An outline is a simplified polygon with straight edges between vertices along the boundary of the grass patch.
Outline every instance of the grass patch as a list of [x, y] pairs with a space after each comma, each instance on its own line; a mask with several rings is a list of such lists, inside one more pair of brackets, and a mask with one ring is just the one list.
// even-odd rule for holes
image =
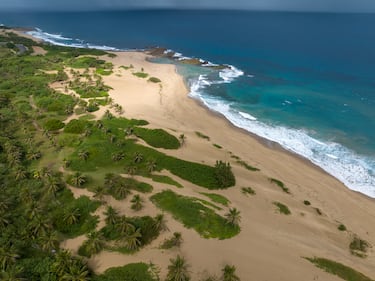
[[92, 57], [80, 57], [78, 58], [74, 58], [67, 62], [67, 65], [73, 68], [82, 68], [99, 67], [105, 65], [106, 62], [103, 60], [97, 60], [96, 58]]
[[66, 125], [63, 122], [58, 119], [51, 118], [44, 122], [43, 127], [45, 130], [50, 131], [56, 131], [63, 128]]
[[95, 281], [156, 281], [150, 273], [149, 270], [149, 265], [142, 263], [131, 263], [121, 267], [116, 267], [107, 269], [103, 274], [96, 276], [91, 280]]
[[316, 258], [304, 258], [314, 264], [317, 267], [327, 272], [337, 276], [347, 281], [375, 281], [366, 276], [352, 268], [349, 267], [345, 265], [328, 259], [322, 258], [318, 258], [314, 257]]
[[150, 175], [150, 177], [153, 181], [161, 183], [163, 183], [175, 186], [179, 188], [183, 188], [183, 186], [182, 185], [171, 178], [167, 176], [161, 175]]
[[306, 200], [303, 201], [304, 205], [309, 206], [311, 205], [310, 201]]
[[174, 149], [178, 149], [180, 147], [180, 143], [178, 139], [164, 130], [162, 129], [149, 129], [136, 127], [135, 129], [134, 127], [134, 133], [140, 138], [150, 145], [156, 148]]
[[200, 132], [196, 131], [195, 134], [199, 137], [207, 140], [208, 142], [210, 139], [210, 137]]
[[346, 231], [347, 229], [345, 225], [344, 224], [340, 224], [338, 227], [338, 230], [341, 231]]
[[362, 239], [355, 235], [352, 240], [349, 246], [351, 253], [352, 254], [359, 257], [364, 258], [367, 256], [366, 253], [369, 247], [371, 247], [371, 245], [366, 241]]
[[243, 187], [242, 186], [241, 191], [244, 195], [254, 195], [256, 194], [255, 190], [254, 190], [250, 187]]
[[254, 167], [246, 163], [245, 161], [241, 160], [237, 160], [236, 163], [237, 163], [246, 169], [250, 171], [260, 171], [260, 169]]
[[147, 80], [153, 83], [159, 83], [162, 81], [158, 78], [154, 77], [151, 77]]
[[195, 229], [203, 238], [214, 238], [225, 239], [230, 238], [238, 234], [240, 230], [239, 226], [234, 226], [227, 223], [226, 219], [218, 215], [211, 209], [197, 202], [196, 198], [182, 196], [168, 190], [158, 193], [151, 197], [152, 202], [162, 209], [172, 214], [174, 218], [183, 223], [186, 227]]
[[90, 123], [84, 120], [80, 119], [81, 120], [75, 119], [73, 119], [65, 126], [64, 131], [66, 133], [77, 134], [81, 134], [85, 131], [88, 126], [89, 128]]
[[290, 191], [289, 190], [282, 181], [272, 178], [269, 178], [269, 181], [274, 184], [275, 184], [281, 188], [283, 192], [284, 192], [288, 194], [290, 194]]
[[122, 68], [126, 70], [128, 70], [134, 68], [133, 65], [129, 65], [131, 66], [120, 66], [120, 68]]
[[291, 212], [287, 206], [279, 202], [273, 202], [274, 205], [278, 208], [278, 212], [282, 214], [289, 215], [291, 214]]
[[212, 200], [213, 202], [221, 204], [225, 206], [229, 206], [228, 205], [230, 202], [227, 198], [219, 194], [209, 193], [199, 193], [206, 196]]
[[100, 75], [107, 76], [111, 75], [114, 72], [110, 69], [102, 68], [97, 68], [95, 72]]
[[223, 149], [221, 148], [223, 147], [217, 144], [213, 144], [213, 146], [219, 149]]
[[147, 73], [141, 72], [136, 72], [132, 74], [135, 76], [141, 78], [147, 78], [149, 75]]

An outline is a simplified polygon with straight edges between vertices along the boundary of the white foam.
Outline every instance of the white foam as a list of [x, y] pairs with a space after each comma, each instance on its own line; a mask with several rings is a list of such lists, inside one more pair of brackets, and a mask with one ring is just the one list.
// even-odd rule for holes
[[228, 65], [228, 67], [220, 71], [219, 75], [222, 79], [224, 83], [230, 83], [234, 81], [237, 78], [245, 74], [244, 73], [242, 70], [241, 70], [231, 65]]
[[309, 136], [308, 132], [301, 130], [267, 124], [261, 122], [255, 117], [248, 113], [235, 110], [234, 104], [205, 94], [203, 90], [211, 84], [216, 84], [218, 81], [208, 81], [206, 75], [200, 75], [191, 85], [191, 96], [200, 100], [209, 108], [224, 115], [232, 124], [264, 138], [278, 143], [286, 149], [304, 157], [311, 161], [342, 182], [350, 189], [363, 193], [375, 199], [375, 160], [365, 156], [359, 155], [338, 143], [322, 141]]
[[243, 112], [240, 111], [239, 114], [246, 119], [253, 121], [256, 121], [257, 119], [257, 118], [247, 113]]
[[52, 44], [55, 45], [60, 46], [71, 47], [80, 48], [84, 48], [97, 49], [107, 51], [119, 51], [119, 49], [112, 47], [95, 45], [83, 42], [83, 41], [76, 39], [65, 37], [60, 34], [55, 34], [44, 32], [41, 29], [37, 28], [33, 31], [29, 31], [25, 33], [28, 34], [36, 38]]

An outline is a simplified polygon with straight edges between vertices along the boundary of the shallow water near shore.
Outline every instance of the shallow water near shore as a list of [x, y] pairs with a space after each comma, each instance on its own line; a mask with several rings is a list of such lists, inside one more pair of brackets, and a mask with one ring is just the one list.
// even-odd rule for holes
[[125, 12], [84, 13], [46, 13], [0, 14], [0, 22], [9, 25], [41, 28], [31, 34], [53, 43], [63, 45], [104, 48], [108, 50], [142, 48], [150, 46], [160, 46], [169, 48], [185, 56], [200, 58], [215, 63], [223, 63], [233, 66], [225, 70], [217, 70], [207, 67], [186, 65], [173, 61], [191, 89], [190, 96], [200, 100], [210, 109], [221, 113], [235, 125], [248, 131], [281, 144], [285, 148], [307, 158], [340, 180], [350, 188], [375, 198], [375, 82], [373, 66], [375, 62], [375, 37], [368, 27], [375, 24], [375, 15], [298, 14], [290, 13], [266, 13], [222, 11], [129, 11]]

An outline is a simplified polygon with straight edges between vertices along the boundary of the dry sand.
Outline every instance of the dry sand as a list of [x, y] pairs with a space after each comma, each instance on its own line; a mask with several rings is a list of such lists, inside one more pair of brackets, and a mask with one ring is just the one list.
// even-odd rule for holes
[[[186, 144], [179, 150], [163, 152], [180, 158], [212, 165], [219, 159], [231, 162], [237, 181], [236, 186], [227, 190], [214, 191], [227, 197], [231, 202], [231, 206], [239, 209], [242, 215], [241, 234], [229, 240], [203, 239], [193, 230], [184, 228], [180, 223], [167, 216], [170, 233], [165, 233], [150, 245], [133, 255], [127, 256], [116, 253], [104, 252], [91, 259], [90, 263], [98, 273], [110, 267], [123, 265], [130, 262], [151, 261], [162, 267], [163, 276], [170, 258], [178, 253], [183, 255], [191, 266], [192, 279], [198, 281], [203, 271], [218, 275], [223, 265], [227, 263], [235, 265], [241, 280], [287, 281], [300, 280], [341, 280], [318, 269], [302, 257], [324, 257], [343, 263], [356, 269], [371, 277], [375, 276], [375, 257], [371, 249], [367, 258], [363, 259], [351, 255], [348, 248], [352, 237], [355, 233], [375, 246], [375, 201], [350, 190], [337, 180], [303, 159], [258, 139], [243, 131], [232, 126], [227, 120], [210, 112], [188, 96], [182, 77], [178, 75], [173, 65], [154, 64], [146, 61], [147, 54], [135, 52], [117, 53], [117, 58], [107, 58], [115, 64], [114, 74], [103, 78], [105, 83], [114, 88], [109, 93], [115, 102], [123, 106], [126, 117], [148, 120], [152, 128], [163, 128], [177, 136], [182, 133], [186, 135]], [[177, 181], [183, 184], [184, 188], [180, 189], [154, 182], [155, 192], [169, 187], [180, 194], [205, 198], [197, 192], [207, 192], [207, 190], [172, 176]], [[157, 248], [161, 241], [175, 231], [181, 231], [184, 241], [180, 250], [162, 251]], [[251, 172], [236, 164], [231, 154], [236, 155], [248, 163], [261, 169], [261, 172]], [[139, 71], [143, 68], [146, 73], [161, 79], [160, 85], [132, 75], [132, 71]], [[288, 216], [278, 214], [271, 203], [277, 200], [289, 206], [292, 214]], [[284, 193], [276, 186], [269, 182], [268, 177], [281, 179], [291, 191], [291, 195]], [[129, 202], [109, 202], [122, 212], [129, 214]], [[241, 193], [241, 187], [253, 186], [257, 194], [253, 196], [246, 196]], [[144, 213], [154, 214], [159, 211], [151, 204], [147, 203]], [[196, 130], [210, 136], [210, 141], [197, 137]], [[337, 227], [341, 222], [350, 230], [346, 232], [337, 231]], [[134, 70], [125, 70], [118, 66], [134, 65]], [[313, 206], [305, 206], [302, 200], [309, 200]], [[221, 145], [223, 149], [214, 148], [213, 143]], [[318, 215], [315, 208], [319, 208], [324, 215]]]

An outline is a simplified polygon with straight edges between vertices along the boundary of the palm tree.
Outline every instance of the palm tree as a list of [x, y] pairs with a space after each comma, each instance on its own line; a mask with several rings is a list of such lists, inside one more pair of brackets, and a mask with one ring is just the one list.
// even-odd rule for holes
[[41, 155], [40, 151], [30, 151], [32, 152], [28, 153], [27, 158], [29, 160], [36, 160], [40, 158], [41, 156]]
[[17, 169], [16, 167], [15, 174], [15, 179], [18, 180], [25, 179], [27, 177], [27, 173], [22, 167], [18, 167]]
[[141, 197], [139, 197], [141, 196], [137, 194], [135, 195], [134, 195], [131, 201], [131, 203], [133, 203], [131, 207], [134, 210], [138, 211], [142, 209], [143, 207], [142, 203], [143, 201]]
[[159, 281], [160, 281], [160, 277], [159, 276], [160, 272], [160, 268], [155, 264], [151, 262], [148, 265], [148, 273], [151, 275], [152, 279], [152, 280]]
[[31, 239], [35, 239], [46, 234], [48, 230], [50, 230], [52, 227], [49, 221], [48, 221], [44, 219], [40, 216], [36, 216], [29, 224], [29, 228], [28, 226], [30, 237]]
[[9, 209], [10, 203], [9, 199], [8, 199], [4, 197], [0, 198], [0, 212], [4, 212], [8, 210]]
[[106, 217], [105, 222], [110, 225], [114, 225], [118, 222], [119, 218], [118, 213], [112, 206], [108, 206], [104, 214]]
[[240, 222], [241, 218], [240, 213], [236, 208], [230, 208], [228, 213], [226, 214], [225, 215], [226, 219], [228, 224], [230, 224], [234, 226], [238, 226]]
[[89, 238], [86, 242], [86, 249], [87, 253], [91, 256], [91, 255], [99, 253], [104, 247], [104, 238], [102, 233], [97, 231], [94, 231], [90, 233], [89, 232], [88, 237]]
[[10, 220], [10, 214], [5, 212], [6, 211], [0, 211], [0, 227], [3, 228], [7, 226], [8, 224], [9, 226]]
[[72, 176], [70, 180], [71, 184], [78, 187], [82, 186], [86, 181], [86, 177], [79, 172], [75, 172]]
[[61, 187], [60, 184], [59, 180], [56, 177], [52, 176], [50, 177], [48, 177], [46, 182], [45, 185], [47, 194], [52, 195], [55, 197], [57, 192], [59, 191]]
[[143, 159], [143, 155], [141, 153], [137, 152], [135, 152], [134, 155], [134, 163], [140, 163]]
[[4, 246], [1, 246], [0, 249], [0, 266], [1, 270], [6, 270], [6, 268], [16, 263], [16, 261], [19, 257], [16, 250], [13, 246], [8, 247]]
[[164, 214], [158, 214], [154, 219], [154, 223], [153, 228], [156, 232], [168, 230], [168, 227], [166, 226], [166, 222]]
[[96, 188], [95, 186], [94, 193], [94, 198], [96, 198], [101, 202], [103, 202], [105, 193], [105, 190], [103, 186], [97, 186]]
[[5, 281], [20, 281], [27, 280], [19, 276], [22, 274], [23, 270], [23, 268], [19, 266], [13, 265], [11, 266], [10, 266], [5, 270], [0, 273], [0, 280]]
[[188, 270], [188, 264], [187, 264], [185, 259], [182, 257], [178, 255], [175, 259], [170, 259], [170, 264], [168, 267], [167, 281], [186, 281], [190, 280], [190, 278]]
[[222, 280], [225, 281], [240, 281], [240, 278], [235, 274], [236, 268], [235, 266], [225, 265], [223, 269], [222, 270], [223, 275], [222, 276]]
[[125, 154], [122, 152], [116, 152], [118, 153], [114, 153], [112, 156], [112, 160], [117, 162], [118, 161], [119, 161], [125, 158]]
[[78, 154], [79, 158], [85, 161], [87, 160], [89, 156], [89, 152], [87, 151], [80, 151]]
[[116, 228], [121, 235], [125, 235], [129, 232], [134, 231], [135, 229], [134, 225], [128, 222], [127, 218], [125, 216], [121, 216], [117, 221], [116, 224]]
[[89, 271], [87, 265], [80, 260], [74, 259], [69, 265], [66, 269], [64, 274], [61, 278], [60, 280], [63, 281], [86, 281], [90, 280], [89, 275]]
[[78, 222], [81, 215], [80, 210], [77, 208], [73, 209], [67, 210], [64, 212], [63, 218], [63, 221], [67, 223], [68, 225], [72, 225]]
[[178, 247], [181, 245], [182, 241], [182, 234], [179, 232], [174, 232], [173, 235], [172, 239], [171, 239], [173, 243], [173, 246]]
[[47, 232], [46, 234], [42, 236], [40, 240], [42, 249], [47, 252], [50, 252], [59, 248], [59, 242], [58, 233], [55, 231], [50, 231], [52, 232]]
[[156, 168], [157, 167], [156, 162], [155, 160], [150, 160], [148, 163], [148, 169], [149, 173], [152, 173]]
[[131, 176], [135, 175], [137, 171], [137, 167], [132, 165], [128, 167], [127, 168], [127, 173]]
[[58, 251], [55, 257], [55, 261], [52, 265], [51, 268], [51, 272], [59, 277], [61, 277], [64, 275], [65, 271], [68, 267], [72, 260], [72, 257], [70, 251], [66, 250], [62, 250]]
[[123, 184], [120, 184], [115, 187], [115, 193], [117, 198], [120, 199], [125, 199], [130, 193], [131, 195], [131, 192], [128, 186], [127, 186]]
[[130, 250], [136, 250], [140, 247], [141, 243], [141, 240], [140, 240], [142, 236], [140, 228], [137, 229], [133, 228], [127, 234], [125, 240], [127, 249]]

